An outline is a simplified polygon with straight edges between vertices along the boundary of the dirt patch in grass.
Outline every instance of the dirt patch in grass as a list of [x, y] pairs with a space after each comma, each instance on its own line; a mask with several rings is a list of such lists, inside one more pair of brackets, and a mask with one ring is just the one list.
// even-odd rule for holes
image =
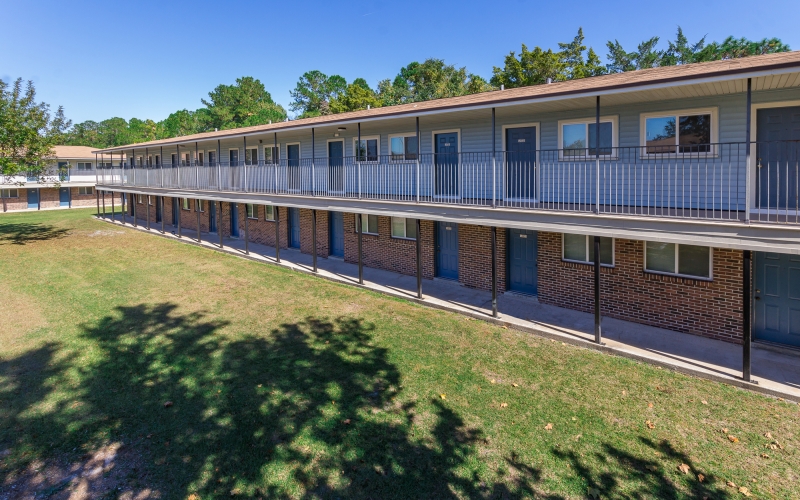
[[25, 335], [29, 332], [47, 325], [47, 321], [37, 301], [26, 294], [11, 290], [7, 282], [3, 281], [0, 285], [0, 323], [0, 341], [9, 346], [13, 344], [15, 339]]
[[124, 446], [120, 443], [112, 443], [85, 455], [78, 460], [68, 461], [53, 459], [32, 462], [24, 471], [13, 472], [6, 477], [2, 485], [0, 500], [83, 500], [109, 498], [124, 500], [140, 500], [162, 498], [161, 493], [141, 484], [147, 480], [142, 458], [132, 447]]

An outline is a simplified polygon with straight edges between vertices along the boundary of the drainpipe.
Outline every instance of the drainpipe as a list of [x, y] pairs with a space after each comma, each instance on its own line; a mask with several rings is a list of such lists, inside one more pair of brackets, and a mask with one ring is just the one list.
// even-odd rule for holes
[[[492, 142], [492, 208], [496, 208], [496, 131], [495, 108], [492, 108], [492, 124], [491, 128]], [[496, 318], [496, 308], [495, 299], [493, 299], [493, 305], [494, 315]], [[492, 231], [496, 231], [494, 227]]]

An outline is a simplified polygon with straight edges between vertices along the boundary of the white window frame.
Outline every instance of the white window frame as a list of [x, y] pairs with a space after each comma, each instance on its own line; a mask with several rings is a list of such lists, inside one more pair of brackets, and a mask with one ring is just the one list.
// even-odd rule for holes
[[252, 163], [252, 159], [251, 158], [251, 163], [248, 165], [257, 165], [259, 164], [260, 152], [260, 145], [255, 145], [257, 146], [249, 146], [243, 149], [245, 154], [244, 155], [245, 161], [246, 163], [247, 151], [250, 150], [255, 150], [256, 154], [256, 160], [255, 164]]
[[[408, 237], [407, 234], [408, 225], [409, 221], [413, 221], [413, 224], [416, 224], [416, 218], [398, 217], [393, 216], [390, 221], [391, 227], [391, 238], [415, 241], [417, 239], [414, 237]], [[394, 234], [394, 223], [396, 219], [404, 219], [404, 224], [403, 226], [404, 232], [403, 236], [398, 236]]]
[[93, 170], [92, 162], [77, 162], [76, 165], [76, 170], [79, 171], [89, 171]]
[[[713, 257], [714, 251], [713, 247], [706, 247], [709, 251], [709, 276], [707, 277], [683, 274], [678, 273], [679, 265], [679, 248], [680, 244], [676, 243], [668, 243], [675, 245], [675, 255], [674, 266], [675, 272], [672, 273], [668, 272], [651, 270], [647, 268], [647, 241], [643, 241], [644, 265], [644, 272], [646, 273], [678, 277], [702, 281], [713, 281], [714, 272], [713, 261]], [[704, 247], [704, 245], [687, 245], [690, 246], [699, 246]]]
[[[258, 206], [259, 205], [255, 204], [246, 203], [245, 206], [245, 215], [247, 219], [256, 220], [258, 220]], [[248, 212], [251, 207], [252, 209], [252, 215], [249, 215]]]
[[[584, 261], [565, 258], [565, 237], [567, 233], [561, 233], [562, 237], [562, 243], [561, 260], [565, 262], [569, 262], [593, 265], [593, 261], [586, 260]], [[612, 237], [612, 260], [611, 264], [603, 263], [601, 261], [601, 267], [613, 268], [616, 266], [615, 255], [615, 238]], [[586, 257], [588, 260], [590, 253], [590, 245], [593, 245], [593, 237], [588, 235], [583, 235], [586, 241], [585, 252]], [[574, 232], [569, 234], [575, 234]]]
[[[13, 198], [19, 198], [19, 189], [17, 188], [4, 188], [0, 189], [0, 197], [8, 199]], [[13, 191], [14, 195], [12, 197], [12, 193]]]
[[137, 204], [144, 204], [143, 197], [143, 195], [141, 194], [137, 194]]
[[[367, 235], [375, 235], [375, 236], [379, 235], [379, 218], [376, 221], [376, 232], [369, 232], [368, 229], [364, 230], [362, 234]], [[375, 217], [380, 217], [373, 214], [361, 214], [362, 230], [363, 228], [364, 222], [366, 219], [368, 227], [368, 219], [370, 215]], [[356, 230], [358, 233], [357, 217], [354, 217], [355, 220]]]
[[[579, 119], [558, 120], [558, 140], [559, 160], [564, 161], [585, 160], [595, 158], [595, 154], [589, 154], [589, 124], [596, 124], [596, 118], [583, 118]], [[580, 124], [585, 125], [586, 137], [587, 142], [584, 155], [564, 156], [563, 131], [564, 125], [574, 125]], [[618, 159], [619, 135], [619, 115], [600, 116], [600, 123], [612, 123], [612, 151], [610, 155], [599, 154], [601, 159]]]
[[[412, 159], [410, 160], [405, 158], [405, 139], [409, 137], [417, 137], [416, 132], [410, 132], [408, 133], [397, 133], [388, 135], [388, 157], [390, 162], [399, 163], [416, 163], [417, 159]], [[397, 138], [403, 139], [404, 154], [402, 159], [395, 159], [392, 150], [391, 144], [393, 139]], [[417, 154], [418, 160], [420, 157], [420, 146], [419, 144], [421, 137], [419, 137], [417, 143], [418, 141], [418, 150]]]
[[204, 200], [202, 199], [195, 199], [195, 211], [198, 211], [198, 205], [199, 207], [199, 212], [203, 213], [204, 211], [205, 213], [204, 204]]
[[[707, 107], [705, 108], [699, 108], [672, 110], [666, 110], [659, 112], [650, 112], [640, 114], [640, 142], [641, 156], [647, 158], [664, 158], [689, 156], [716, 157], [719, 153], [718, 148], [716, 145], [719, 141], [719, 130], [718, 107]], [[676, 127], [678, 126], [680, 116], [690, 116], [691, 115], [710, 115], [711, 119], [710, 132], [710, 151], [706, 153], [688, 152], [679, 152], [679, 133], [676, 129], [676, 135], [675, 142], [676, 152], [672, 153], [647, 153], [646, 120], [652, 118], [667, 118], [672, 117], [676, 119]]]
[[[279, 164], [280, 160], [280, 144], [276, 145], [273, 141], [273, 143], [261, 144], [261, 153], [266, 165], [272, 165]], [[269, 150], [277, 149], [278, 157], [277, 161], [271, 158], [272, 163], [266, 163], [266, 149], [271, 149]]]
[[153, 197], [151, 195], [147, 195], [147, 204], [151, 206], [153, 205]]
[[[268, 221], [275, 221], [275, 213], [274, 206], [272, 205], [264, 205], [265, 209], [264, 211], [265, 215], [265, 220]], [[267, 208], [272, 208], [271, 212], [272, 214], [270, 219], [268, 216], [268, 212]]]
[[[371, 135], [369, 136], [361, 136], [360, 140], [363, 141], [372, 140], [376, 140], [377, 146], [377, 161], [371, 161], [367, 160], [368, 156], [365, 151], [365, 160], [361, 161], [358, 158], [358, 146], [357, 146], [359, 139], [357, 136], [353, 137], [352, 149], [353, 153], [353, 157], [355, 162], [363, 164], [375, 164], [380, 163], [381, 159], [381, 135]], [[363, 234], [369, 234], [368, 232]]]
[[[84, 195], [88, 196], [90, 195], [94, 195], [94, 187], [92, 186], [80, 186], [82, 187], [78, 187], [78, 195]], [[81, 192], [82, 189], [85, 192]]]

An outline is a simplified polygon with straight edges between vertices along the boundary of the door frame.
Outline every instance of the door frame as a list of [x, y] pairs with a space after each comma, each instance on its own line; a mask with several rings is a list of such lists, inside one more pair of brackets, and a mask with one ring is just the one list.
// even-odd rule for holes
[[[540, 165], [540, 156], [541, 144], [540, 140], [541, 130], [540, 122], [527, 122], [525, 123], [507, 124], [501, 126], [501, 146], [503, 177], [503, 191], [501, 199], [510, 201], [531, 202], [537, 202], [538, 198], [534, 195], [534, 198], [507, 198], [506, 195], [508, 187], [506, 184], [507, 178], [505, 171], [506, 166], [507, 140], [507, 129], [535, 127], [536, 132], [535, 135], [536, 144], [535, 155], [535, 160], [536, 165]], [[534, 181], [537, 188], [540, 186], [541, 172], [537, 168], [537, 177]], [[558, 135], [560, 138], [560, 130]]]
[[[233, 202], [234, 203], [229, 202], [230, 228], [230, 238], [240, 238], [239, 215], [239, 203]], [[236, 229], [236, 233], [234, 235], [234, 228]]]
[[[70, 208], [71, 206], [71, 188], [69, 187], [65, 187], [61, 186], [63, 187], [59, 187], [59, 207], [65, 207]], [[61, 193], [64, 189], [67, 194], [67, 196], [66, 205], [61, 204], [64, 202], [61, 200]]]
[[437, 249], [439, 240], [439, 224], [454, 224], [457, 233], [458, 231], [459, 224], [455, 222], [439, 221], [434, 221], [434, 263], [434, 277], [454, 281], [459, 281], [461, 276], [458, 270], [460, 259], [460, 248], [458, 235], [456, 238], [456, 251], [457, 263], [456, 272], [457, 276], [455, 279], [441, 276], [439, 272], [438, 255]]
[[[462, 137], [461, 128], [455, 128], [451, 129], [431, 130], [431, 145], [432, 163], [434, 179], [434, 183], [432, 197], [436, 199], [446, 199], [450, 200], [461, 199], [461, 182], [463, 178], [461, 168], [461, 147]], [[457, 163], [458, 183], [455, 196], [448, 196], [438, 195], [435, 193], [436, 157], [436, 134], [447, 134], [450, 133], [457, 133]], [[417, 149], [421, 151], [420, 144]]]

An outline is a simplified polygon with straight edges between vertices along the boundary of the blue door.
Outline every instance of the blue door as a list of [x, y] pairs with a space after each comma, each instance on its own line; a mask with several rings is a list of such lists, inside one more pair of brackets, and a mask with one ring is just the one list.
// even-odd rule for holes
[[439, 277], [457, 280], [459, 275], [458, 272], [458, 224], [447, 222], [436, 222], [436, 251], [435, 255], [436, 275]]
[[800, 107], [782, 107], [757, 110], [757, 140], [756, 155], [757, 159], [756, 180], [757, 187], [756, 194], [757, 198], [756, 207], [770, 209], [796, 210], [798, 191], [798, 171], [796, 166], [800, 158], [800, 148], [797, 141], [800, 141]]
[[155, 197], [156, 220], [157, 224], [162, 222], [162, 209], [163, 197]]
[[535, 177], [536, 127], [522, 127], [506, 129], [506, 197], [514, 199], [529, 199], [535, 196]]
[[[172, 198], [172, 225], [177, 226], [179, 218], [179, 211], [180, 209], [179, 205], [180, 201], [179, 198]], [[131, 206], [133, 206], [134, 200], [131, 194]]]
[[537, 242], [537, 231], [510, 229], [508, 233], [508, 290], [534, 295], [537, 293], [537, 257], [538, 253]]
[[70, 203], [70, 189], [67, 187], [61, 187], [59, 190], [59, 203], [61, 207], [69, 207]]
[[238, 203], [230, 203], [231, 230], [231, 237], [239, 237], [239, 226], [238, 207]]
[[435, 134], [434, 140], [435, 146], [434, 156], [435, 170], [435, 194], [438, 196], [451, 197], [455, 197], [459, 196], [459, 168], [458, 145], [458, 132]]
[[754, 339], [800, 347], [800, 256], [774, 253], [755, 252], [754, 323]]
[[300, 248], [300, 222], [299, 209], [295, 208], [288, 208], [289, 238], [289, 246], [293, 248]]
[[39, 203], [39, 190], [36, 188], [28, 188], [27, 191], [27, 205], [28, 209], [38, 209]]
[[333, 211], [329, 213], [330, 239], [330, 255], [337, 257], [344, 257], [344, 230], [343, 213]]
[[300, 152], [300, 148], [299, 144], [286, 145], [287, 151], [287, 178], [288, 188], [294, 190], [299, 190], [301, 186]]
[[214, 201], [208, 201], [209, 217], [209, 231], [214, 234], [217, 230], [217, 220], [216, 207], [217, 203]]
[[333, 192], [344, 192], [344, 141], [333, 141], [328, 143], [328, 162], [329, 190]]

